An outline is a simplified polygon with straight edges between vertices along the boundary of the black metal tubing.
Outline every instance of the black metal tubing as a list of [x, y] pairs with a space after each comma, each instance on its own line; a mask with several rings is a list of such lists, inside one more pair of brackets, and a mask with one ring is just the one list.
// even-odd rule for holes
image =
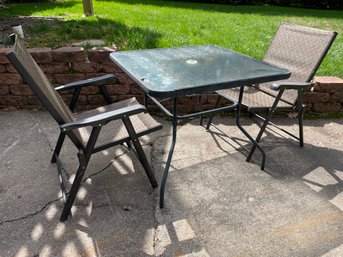
[[101, 126], [96, 126], [98, 127], [93, 127], [90, 137], [85, 150], [79, 149], [78, 158], [79, 156], [79, 166], [77, 171], [70, 191], [60, 218], [60, 221], [65, 221], [68, 217], [70, 213], [71, 208], [75, 200], [78, 191], [81, 184], [82, 180], [84, 174], [95, 145], [101, 129]]
[[297, 103], [298, 117], [299, 131], [299, 135], [300, 147], [303, 147], [304, 143], [303, 126], [303, 118], [304, 112], [303, 97], [304, 89], [300, 89], [302, 90], [298, 90], [298, 99]]
[[173, 119], [172, 124], [173, 128], [172, 135], [172, 141], [168, 155], [168, 156], [161, 183], [160, 192], [160, 204], [159, 202], [160, 208], [162, 208], [164, 207], [164, 195], [166, 183], [170, 166], [174, 150], [176, 142], [177, 130], [178, 119], [177, 112], [177, 100], [176, 96], [173, 100]]
[[[214, 115], [212, 112], [207, 123], [206, 129], [208, 130], [212, 122], [212, 120]], [[218, 94], [217, 100], [216, 100], [214, 108], [217, 108], [220, 102], [220, 97]]]
[[130, 119], [126, 116], [122, 118], [122, 120], [130, 136], [132, 142], [135, 148], [139, 160], [144, 168], [144, 169], [153, 188], [157, 188], [158, 184], [152, 171], [149, 163], [147, 159], [140, 143], [137, 135], [130, 120]]
[[[297, 140], [300, 141], [300, 138], [296, 136], [288, 131], [280, 127], [271, 121], [269, 119], [268, 125], [270, 125], [276, 128], [292, 137]], [[261, 116], [256, 113], [250, 113], [254, 116], [258, 118], [264, 122], [266, 118], [265, 118]], [[267, 113], [268, 115], [268, 112]]]
[[58, 175], [60, 183], [60, 187], [62, 195], [63, 202], [66, 203], [67, 198], [66, 195], [64, 182], [62, 172], [62, 165], [60, 160], [58, 156], [56, 155], [52, 158], [55, 158], [56, 161], [55, 161], [57, 165]]
[[60, 127], [62, 131], [67, 131], [82, 127], [91, 126], [96, 126], [100, 124], [103, 125], [112, 120], [119, 119], [120, 119], [126, 116], [129, 116], [144, 112], [147, 112], [146, 108], [143, 105], [137, 104], [134, 105], [102, 113], [95, 115], [79, 120], [75, 120], [75, 121], [62, 124]]
[[58, 157], [60, 153], [62, 147], [66, 134], [62, 133], [60, 133], [59, 137], [56, 144], [54, 151], [52, 156], [51, 163], [55, 163], [57, 161], [56, 157]]
[[75, 88], [72, 97], [69, 107], [72, 112], [74, 112], [77, 106], [77, 102], [81, 91], [81, 88]]
[[[184, 115], [177, 115], [177, 119], [186, 119], [194, 117], [203, 115], [204, 114], [209, 114], [214, 113], [221, 112], [225, 110], [236, 108], [237, 104], [238, 103], [231, 104], [233, 105], [218, 108], [209, 110], [202, 111], [190, 114]], [[159, 101], [155, 98], [151, 96], [149, 96], [151, 100], [163, 110], [169, 117], [173, 118], [175, 114], [173, 114], [162, 105], [160, 101]], [[175, 97], [174, 100], [172, 101], [175, 101]]]
[[56, 87], [55, 90], [57, 91], [74, 90], [72, 98], [69, 107], [71, 111], [75, 111], [77, 105], [77, 101], [79, 97], [81, 90], [81, 88], [89, 86], [99, 86], [99, 89], [104, 99], [107, 104], [111, 104], [112, 102], [111, 97], [110, 97], [106, 88], [105, 85], [109, 84], [113, 84], [117, 82], [116, 77], [112, 74], [107, 74], [105, 75], [89, 79], [78, 81], [70, 83]]
[[89, 79], [83, 80], [78, 81], [74, 82], [59, 86], [55, 88], [57, 91], [61, 91], [74, 89], [89, 86], [102, 86], [110, 84], [115, 84], [117, 81], [115, 75], [111, 74], [107, 74], [105, 75]]
[[[259, 142], [265, 130], [267, 125], [273, 114], [276, 109], [278, 103], [285, 89], [280, 89], [280, 90], [272, 106], [269, 110], [264, 122], [256, 138], [256, 142]], [[247, 161], [250, 161], [251, 158], [255, 150], [255, 149], [259, 146], [254, 144], [251, 149], [247, 158]], [[262, 160], [262, 165], [264, 168], [264, 164]], [[263, 170], [262, 166], [261, 169]]]
[[[100, 145], [95, 148], [94, 147], [93, 153], [94, 153], [105, 150], [116, 145], [127, 143], [130, 141], [130, 137], [126, 137], [122, 139], [111, 143], [107, 144]], [[151, 129], [141, 132], [137, 133], [137, 136], [140, 137], [151, 133], [152, 132], [157, 131], [162, 128], [162, 124]]]
[[[262, 155], [261, 171], [262, 170], [264, 170], [266, 158], [266, 155], [263, 149], [259, 146], [258, 141], [253, 139], [250, 135], [242, 126], [240, 122], [240, 114], [241, 106], [244, 90], [244, 86], [241, 86], [240, 88], [240, 92], [239, 96], [238, 105], [236, 111], [236, 124], [237, 126], [242, 132], [251, 142], [253, 145], [254, 150], [257, 147], [261, 153]], [[248, 158], [245, 160], [248, 161], [250, 160], [248, 155]]]

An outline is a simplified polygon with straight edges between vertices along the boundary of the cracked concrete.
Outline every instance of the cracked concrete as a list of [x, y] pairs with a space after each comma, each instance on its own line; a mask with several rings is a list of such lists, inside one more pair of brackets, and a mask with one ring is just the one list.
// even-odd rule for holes
[[[151, 188], [142, 168], [132, 152], [121, 146], [97, 154], [92, 157], [73, 209], [73, 217], [62, 223], [58, 221], [62, 208], [62, 204], [56, 166], [50, 163], [51, 154], [58, 136], [58, 128], [46, 112], [0, 112], [0, 207], [0, 256], [192, 256], [343, 256], [343, 236], [341, 232], [343, 227], [343, 161], [342, 120], [305, 120], [305, 148], [299, 148], [296, 142], [273, 130], [268, 130], [261, 143], [267, 154], [266, 172], [259, 170], [260, 157], [257, 153], [250, 164], [245, 162], [245, 151], [234, 141], [247, 146], [247, 141], [235, 126], [233, 119], [215, 118], [219, 130], [213, 129], [209, 132], [197, 125], [198, 119], [179, 125], [177, 142], [166, 189], [164, 210], [158, 207], [159, 191]], [[142, 144], [159, 182], [169, 149], [171, 128], [169, 123], [162, 120], [164, 129], [142, 139]], [[62, 150], [61, 157], [65, 169], [72, 180], [77, 166], [76, 149], [68, 141]], [[257, 126], [248, 119], [243, 117], [243, 124], [251, 134], [257, 134]], [[277, 119], [283, 127], [296, 131], [293, 121], [288, 119]], [[221, 131], [227, 131], [235, 141], [225, 137]]]

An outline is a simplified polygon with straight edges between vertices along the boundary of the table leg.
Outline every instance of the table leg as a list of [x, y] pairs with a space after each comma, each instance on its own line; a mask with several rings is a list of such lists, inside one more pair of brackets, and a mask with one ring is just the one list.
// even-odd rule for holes
[[172, 125], [173, 129], [172, 134], [172, 140], [167, 160], [162, 179], [161, 183], [160, 192], [160, 208], [163, 208], [164, 206], [164, 195], [165, 187], [167, 180], [169, 170], [176, 142], [177, 126], [178, 121], [177, 116], [177, 98], [174, 98], [173, 101], [173, 118]]
[[[256, 140], [253, 139], [248, 133], [241, 125], [240, 122], [240, 118], [241, 106], [244, 90], [244, 86], [241, 86], [240, 88], [240, 92], [239, 96], [238, 105], [236, 109], [236, 124], [238, 127], [246, 137], [250, 140], [253, 145], [254, 149], [257, 148], [259, 149], [262, 155], [262, 159], [261, 170], [264, 170], [266, 155], [264, 151], [259, 145]], [[248, 155], [247, 161], [251, 160], [250, 159]]]

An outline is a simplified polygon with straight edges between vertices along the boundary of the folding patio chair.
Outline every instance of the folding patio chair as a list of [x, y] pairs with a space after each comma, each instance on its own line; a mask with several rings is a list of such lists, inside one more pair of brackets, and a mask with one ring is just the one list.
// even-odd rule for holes
[[[51, 162], [56, 163], [60, 178], [63, 197], [65, 204], [60, 219], [62, 221], [66, 220], [69, 215], [76, 196], [80, 186], [89, 161], [92, 154], [96, 153], [119, 144], [127, 143], [130, 147], [133, 145], [137, 156], [144, 169], [153, 188], [157, 187], [157, 183], [141, 145], [138, 138], [154, 131], [161, 129], [162, 125], [155, 121], [147, 112], [146, 108], [138, 103], [136, 99], [132, 98], [104, 106], [77, 114], [73, 114], [81, 88], [92, 85], [99, 86], [108, 104], [111, 100], [106, 91], [105, 85], [113, 84], [117, 81], [114, 75], [108, 74], [97, 78], [85, 80], [68, 84], [54, 88], [37, 64], [23, 45], [19, 38], [16, 36], [13, 50], [6, 54], [7, 57], [49, 112], [59, 125], [61, 131], [55, 148]], [[78, 155], [79, 165], [68, 196], [65, 192], [63, 180], [61, 172], [61, 163], [59, 156], [64, 140], [67, 135], [78, 150]], [[65, 90], [73, 90], [74, 92], [69, 109], [57, 91], [62, 91]], [[109, 137], [104, 137], [104, 131], [109, 132]]]
[[[303, 122], [304, 106], [302, 100], [304, 91], [308, 90], [312, 85], [311, 81], [313, 77], [336, 37], [337, 33], [308, 27], [282, 23], [279, 28], [266, 53], [263, 60], [277, 66], [289, 69], [291, 71], [291, 75], [289, 79], [272, 83], [267, 83], [256, 85], [248, 85], [245, 87], [242, 101], [242, 107], [246, 108], [249, 113], [254, 115], [264, 121], [255, 141], [259, 142], [268, 124], [271, 124], [299, 141], [302, 148], [303, 144]], [[299, 128], [299, 137], [285, 130], [278, 127], [270, 121], [273, 114], [276, 110], [292, 112], [297, 112]], [[239, 95], [239, 88], [216, 91], [218, 98], [216, 104], [218, 106], [221, 96], [233, 102], [237, 102]], [[256, 148], [254, 144], [248, 155], [247, 160], [249, 162]], [[213, 115], [211, 115], [206, 125], [208, 130], [212, 121]], [[263, 157], [261, 168], [263, 171], [265, 159]], [[265, 113], [264, 117], [258, 114], [258, 112]]]

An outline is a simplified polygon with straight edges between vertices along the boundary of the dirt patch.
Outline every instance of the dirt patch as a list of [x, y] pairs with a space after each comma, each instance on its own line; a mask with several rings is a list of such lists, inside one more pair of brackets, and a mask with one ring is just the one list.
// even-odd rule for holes
[[37, 17], [16, 16], [14, 17], [0, 16], [0, 47], [10, 46], [12, 44], [8, 37], [9, 35], [13, 33], [12, 28], [12, 26], [19, 25], [21, 25], [23, 29], [25, 37], [24, 41], [29, 41], [32, 36], [30, 32], [30, 28], [40, 24], [43, 22], [46, 24], [47, 23], [52, 25], [61, 20], [61, 19], [57, 18]]

